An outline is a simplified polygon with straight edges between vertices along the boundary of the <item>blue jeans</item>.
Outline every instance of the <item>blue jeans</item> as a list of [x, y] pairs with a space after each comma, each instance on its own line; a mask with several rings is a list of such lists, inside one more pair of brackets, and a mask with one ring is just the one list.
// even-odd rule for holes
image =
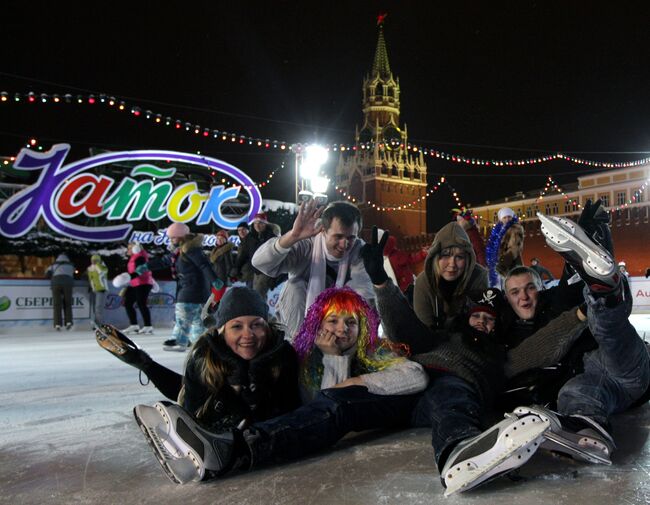
[[432, 427], [432, 444], [436, 463], [440, 469], [450, 451], [460, 441], [480, 434], [483, 430], [483, 422], [485, 415], [484, 405], [475, 387], [463, 379], [454, 375], [441, 373], [434, 376], [413, 412], [412, 425], [418, 427]]
[[293, 460], [332, 446], [349, 432], [376, 429], [389, 429], [413, 427], [432, 427], [432, 442], [436, 461], [459, 441], [481, 433], [482, 408], [478, 394], [470, 384], [456, 376], [444, 374], [436, 377], [424, 394], [408, 395], [376, 395], [368, 392], [365, 387], [359, 386], [323, 390], [319, 392], [314, 400], [290, 413], [266, 421], [254, 423], [244, 435], [252, 452], [253, 465]]
[[584, 296], [588, 306], [588, 322], [590, 330], [599, 348], [584, 355], [584, 373], [572, 378], [561, 388], [558, 398], [558, 411], [562, 414], [581, 414], [592, 418], [601, 423], [606, 424], [610, 415], [625, 410], [646, 392], [650, 383], [650, 358], [646, 345], [628, 320], [632, 306], [632, 297], [627, 289], [625, 293], [626, 300], [612, 308], [605, 307], [605, 298], [594, 299], [586, 287]]

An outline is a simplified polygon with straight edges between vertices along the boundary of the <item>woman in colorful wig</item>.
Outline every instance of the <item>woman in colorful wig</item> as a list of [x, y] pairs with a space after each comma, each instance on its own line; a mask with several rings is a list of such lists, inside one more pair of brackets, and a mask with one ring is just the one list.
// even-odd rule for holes
[[399, 355], [399, 346], [378, 337], [379, 315], [361, 296], [351, 288], [328, 288], [320, 294], [309, 309], [293, 343], [301, 364], [301, 382], [304, 400], [310, 400], [318, 390], [352, 385], [365, 386], [372, 394], [410, 394], [425, 389], [427, 380], [420, 366]]

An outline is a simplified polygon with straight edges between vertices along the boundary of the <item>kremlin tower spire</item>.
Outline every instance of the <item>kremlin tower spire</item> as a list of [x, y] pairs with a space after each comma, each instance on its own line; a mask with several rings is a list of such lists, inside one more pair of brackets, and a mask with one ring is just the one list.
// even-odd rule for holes
[[[389, 230], [398, 237], [417, 235], [426, 232], [426, 178], [427, 168], [422, 155], [409, 154], [406, 124], [400, 129], [400, 92], [399, 79], [392, 75], [384, 33], [385, 14], [378, 16], [378, 39], [371, 69], [362, 82], [362, 101], [363, 123], [361, 128], [356, 128], [356, 150], [346, 158], [340, 157], [336, 172], [337, 188], [343, 191], [357, 202], [364, 218], [364, 225], [368, 228], [374, 225]], [[405, 207], [400, 210], [391, 210], [398, 207]]]

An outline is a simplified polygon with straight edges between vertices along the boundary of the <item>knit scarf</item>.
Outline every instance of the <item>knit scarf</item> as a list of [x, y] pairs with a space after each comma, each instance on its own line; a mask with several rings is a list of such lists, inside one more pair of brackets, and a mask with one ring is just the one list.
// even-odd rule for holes
[[[314, 237], [311, 260], [310, 278], [307, 289], [307, 294], [305, 308], [305, 314], [318, 295], [326, 289], [326, 271], [327, 253], [324, 234], [320, 233]], [[338, 271], [335, 286], [340, 287], [344, 286], [350, 259], [350, 252], [348, 251], [338, 262]]]

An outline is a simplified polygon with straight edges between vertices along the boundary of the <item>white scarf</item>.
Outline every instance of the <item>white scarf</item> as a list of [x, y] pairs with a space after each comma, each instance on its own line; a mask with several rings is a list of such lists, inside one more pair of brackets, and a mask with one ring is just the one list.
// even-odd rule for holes
[[[320, 233], [314, 237], [312, 250], [310, 276], [307, 288], [307, 292], [305, 308], [305, 314], [320, 293], [325, 290], [326, 274], [326, 269], [327, 253], [324, 234]], [[347, 251], [343, 258], [338, 260], [338, 272], [335, 286], [340, 287], [344, 286], [350, 258], [350, 251]], [[337, 261], [337, 259], [330, 256], [330, 260]]]

